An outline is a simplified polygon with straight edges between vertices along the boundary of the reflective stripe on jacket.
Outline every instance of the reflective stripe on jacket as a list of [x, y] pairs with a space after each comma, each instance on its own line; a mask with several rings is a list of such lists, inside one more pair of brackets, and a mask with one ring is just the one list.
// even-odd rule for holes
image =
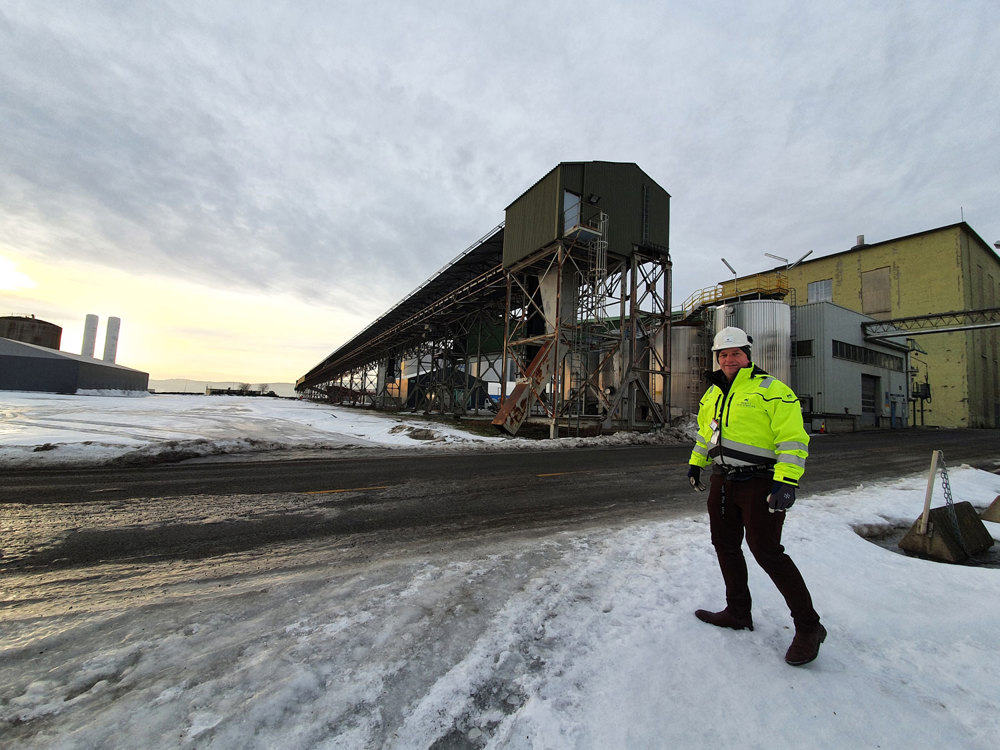
[[[799, 400], [788, 386], [752, 364], [741, 369], [728, 387], [721, 369], [709, 377], [713, 384], [701, 399], [698, 417], [698, 436], [688, 463], [702, 467], [714, 463], [727, 468], [754, 466], [773, 467], [774, 479], [796, 485], [803, 474], [808, 453], [809, 437], [804, 428]], [[713, 429], [713, 421], [719, 428]]]

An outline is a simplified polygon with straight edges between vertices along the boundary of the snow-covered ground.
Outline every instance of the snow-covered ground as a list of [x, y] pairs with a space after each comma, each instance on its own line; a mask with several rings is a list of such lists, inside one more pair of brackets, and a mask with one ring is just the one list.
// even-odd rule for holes
[[460, 430], [412, 419], [408, 421], [375, 412], [320, 406], [313, 402], [262, 397], [179, 395], [59, 395], [36, 393], [0, 392], [0, 462], [10, 465], [76, 464], [145, 458], [150, 459], [276, 451], [284, 449], [346, 449], [362, 447], [402, 447], [416, 445], [500, 441], [500, 437], [474, 437]]
[[[771, 584], [751, 562], [756, 630], [736, 632], [709, 627], [692, 617], [694, 608], [721, 606], [723, 594], [705, 515], [603, 530], [566, 530], [532, 535], [512, 533], [367, 551], [322, 539], [206, 560], [9, 573], [0, 607], [0, 746], [24, 748], [474, 748], [995, 748], [1000, 734], [997, 633], [1000, 610], [1000, 569], [947, 565], [908, 558], [865, 540], [854, 531], [910, 524], [922, 508], [926, 476], [800, 497], [785, 525], [785, 544], [803, 572], [830, 635], [817, 661], [791, 669], [781, 659], [792, 635], [786, 608]], [[131, 408], [110, 400], [0, 393], [2, 462], [24, 462], [27, 445], [55, 444], [64, 453], [101, 460], [163, 440], [227, 440], [218, 409], [230, 412], [255, 439], [268, 440], [273, 426], [291, 446], [331, 439], [327, 420], [347, 417], [309, 404], [278, 402], [258, 426], [240, 404], [203, 400], [183, 414], [152, 409], [169, 401], [134, 399]], [[949, 471], [954, 497], [984, 508], [1000, 491], [1000, 475], [960, 466]], [[344, 441], [405, 442], [390, 418], [372, 417], [340, 431]], [[6, 526], [30, 520], [32, 506], [0, 506]], [[446, 434], [441, 439], [487, 449], [494, 441]]]
[[[259, 397], [142, 394], [132, 396], [97, 392], [69, 395], [0, 391], [0, 466], [78, 465], [113, 462], [130, 463], [178, 460], [201, 456], [260, 454], [378, 448], [516, 449], [530, 444], [533, 449], [570, 447], [598, 442], [567, 437], [552, 441], [528, 441], [462, 430], [459, 422], [448, 424], [424, 419], [294, 400]], [[600, 443], [675, 442], [690, 439], [685, 430], [670, 430], [658, 435], [621, 434], [599, 438]]]

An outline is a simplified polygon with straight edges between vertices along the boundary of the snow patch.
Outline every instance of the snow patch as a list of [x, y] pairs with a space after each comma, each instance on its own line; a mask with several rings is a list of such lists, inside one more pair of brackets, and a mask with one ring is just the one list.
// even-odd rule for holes
[[464, 429], [462, 422], [450, 423], [288, 399], [280, 399], [93, 391], [86, 396], [0, 392], [0, 465], [21, 467], [101, 464], [146, 465], [207, 457], [263, 455], [292, 451], [305, 452], [347, 451], [364, 448], [388, 448], [400, 450], [559, 450], [582, 447], [688, 443], [692, 440], [690, 423], [650, 433], [623, 432], [600, 437], [531, 440], [476, 434]]

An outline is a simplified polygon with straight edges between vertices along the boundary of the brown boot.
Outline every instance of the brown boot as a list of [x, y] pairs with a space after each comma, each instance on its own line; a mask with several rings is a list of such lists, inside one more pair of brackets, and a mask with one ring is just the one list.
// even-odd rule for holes
[[739, 630], [745, 629], [753, 631], [753, 627], [752, 618], [748, 615], [742, 617], [734, 615], [728, 608], [715, 613], [700, 609], [695, 612], [696, 617], [702, 621], [720, 627], [724, 627]]
[[789, 665], [800, 666], [809, 663], [817, 657], [820, 646], [825, 640], [827, 631], [820, 623], [814, 627], [806, 629], [797, 629], [792, 642], [786, 653], [785, 660]]

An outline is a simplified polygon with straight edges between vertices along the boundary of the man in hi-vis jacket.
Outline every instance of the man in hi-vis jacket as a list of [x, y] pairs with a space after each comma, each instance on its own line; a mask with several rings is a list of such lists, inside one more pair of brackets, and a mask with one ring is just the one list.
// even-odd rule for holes
[[780, 543], [785, 511], [792, 506], [808, 453], [809, 438], [804, 428], [799, 400], [789, 387], [751, 363], [751, 338], [740, 328], [728, 327], [716, 334], [713, 347], [720, 368], [709, 375], [711, 385], [701, 400], [698, 417], [698, 438], [689, 461], [688, 479], [695, 490], [705, 490], [701, 477], [702, 469], [712, 463], [708, 504], [712, 542], [715, 547], [726, 589], [726, 608], [718, 612], [698, 610], [694, 613], [701, 621], [721, 627], [753, 630], [746, 563], [742, 550], [743, 534], [756, 561], [770, 577], [789, 606], [796, 633], [785, 657], [787, 663], [796, 666], [814, 661], [827, 634], [812, 603], [811, 596], [801, 574]]

